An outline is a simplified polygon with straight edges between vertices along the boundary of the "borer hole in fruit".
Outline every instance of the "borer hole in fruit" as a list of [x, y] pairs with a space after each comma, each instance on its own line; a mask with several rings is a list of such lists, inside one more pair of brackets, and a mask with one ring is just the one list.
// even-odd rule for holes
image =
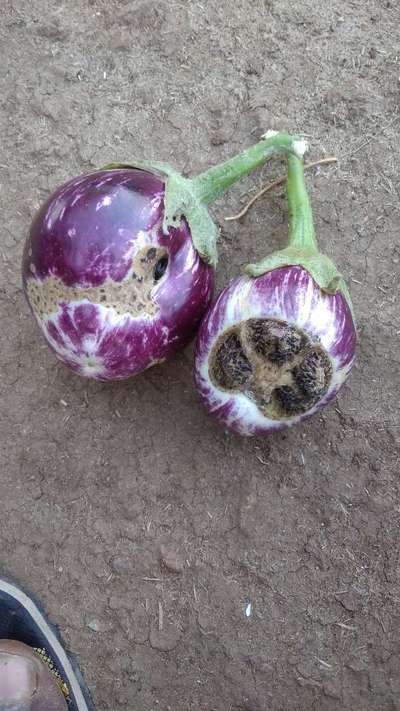
[[311, 339], [310, 335], [294, 325], [275, 318], [253, 318], [239, 323], [227, 330], [219, 337], [210, 354], [209, 375], [215, 386], [228, 392], [241, 392], [254, 402], [263, 414], [272, 419], [287, 419], [306, 412], [313, 407], [326, 392], [332, 379], [333, 370], [331, 360], [320, 343], [314, 343], [319, 339]]
[[159, 281], [165, 273], [168, 265], [168, 256], [164, 255], [157, 262], [154, 269], [154, 279], [155, 281]]

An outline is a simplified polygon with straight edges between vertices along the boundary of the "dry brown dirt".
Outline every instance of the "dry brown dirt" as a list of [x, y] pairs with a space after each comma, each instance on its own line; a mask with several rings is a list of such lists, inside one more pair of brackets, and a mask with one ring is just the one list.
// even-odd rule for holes
[[[99, 711], [126, 709], [144, 711], [392, 711], [400, 708], [399, 307], [400, 245], [399, 187], [400, 11], [398, 0], [50, 0], [2, 0], [0, 23], [1, 392], [0, 565], [40, 595], [83, 668]], [[335, 153], [340, 163], [308, 174], [320, 246], [340, 265], [351, 287], [359, 328], [358, 362], [338, 401], [300, 428], [265, 439], [243, 439], [224, 433], [202, 410], [192, 386], [192, 347], [167, 364], [124, 383], [106, 385], [83, 381], [57, 363], [43, 343], [22, 296], [19, 267], [24, 240], [33, 214], [50, 191], [67, 178], [113, 161], [131, 161], [135, 156], [167, 160], [192, 174], [252, 143], [270, 127], [305, 132], [310, 138], [310, 159]], [[218, 202], [213, 213], [221, 225], [219, 287], [247, 261], [283, 244], [287, 221], [283, 188], [264, 198], [241, 223], [224, 223], [264, 181], [282, 172], [280, 162], [249, 178]]]

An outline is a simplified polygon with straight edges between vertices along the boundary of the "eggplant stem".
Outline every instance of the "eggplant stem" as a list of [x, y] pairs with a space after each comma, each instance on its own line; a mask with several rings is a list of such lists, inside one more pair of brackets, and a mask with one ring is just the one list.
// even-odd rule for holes
[[[240, 212], [232, 216], [224, 217], [225, 221], [234, 221], [239, 220], [244, 217], [255, 203], [265, 194], [269, 192], [273, 189], [283, 184], [287, 181], [287, 175], [283, 175], [265, 186], [252, 198], [248, 202]], [[337, 163], [338, 159], [334, 156], [329, 156], [331, 157], [322, 158], [318, 160], [310, 162], [304, 165], [304, 171], [321, 165]]]
[[318, 248], [315, 233], [312, 209], [305, 180], [304, 163], [302, 159], [294, 155], [287, 155], [287, 181], [286, 186], [288, 209], [289, 232], [288, 237], [288, 246], [297, 250], [304, 250], [318, 254]]
[[301, 157], [307, 148], [306, 144], [301, 137], [277, 132], [270, 132], [264, 136], [262, 140], [234, 157], [210, 169], [191, 179], [192, 190], [203, 205], [207, 205], [213, 202], [233, 184], [265, 163], [273, 156], [280, 153]]

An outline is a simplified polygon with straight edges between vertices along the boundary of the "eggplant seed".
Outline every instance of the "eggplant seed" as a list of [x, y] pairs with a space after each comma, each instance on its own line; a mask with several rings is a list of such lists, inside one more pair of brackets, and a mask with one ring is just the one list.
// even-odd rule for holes
[[273, 393], [273, 398], [286, 415], [295, 415], [303, 413], [309, 409], [310, 403], [309, 398], [306, 397], [298, 388], [287, 385], [283, 385], [275, 389]]
[[299, 366], [295, 368], [294, 375], [296, 382], [301, 389], [303, 393], [310, 397], [321, 397], [326, 391], [332, 376], [332, 365], [327, 355], [320, 347], [316, 348], [314, 347], [307, 352], [304, 358]]
[[211, 378], [217, 386], [227, 390], [235, 391], [239, 389], [251, 379], [253, 373], [251, 364], [244, 352], [239, 336], [236, 332], [228, 331], [217, 343], [214, 349], [210, 371]]
[[273, 319], [249, 319], [247, 323], [247, 327], [249, 331], [249, 337], [255, 351], [275, 363], [283, 363], [291, 359], [300, 352], [305, 340], [303, 334], [293, 326], [281, 321]]

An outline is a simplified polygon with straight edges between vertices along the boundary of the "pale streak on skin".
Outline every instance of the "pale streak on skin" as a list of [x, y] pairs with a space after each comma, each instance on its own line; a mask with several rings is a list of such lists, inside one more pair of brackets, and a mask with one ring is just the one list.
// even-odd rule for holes
[[[83, 375], [91, 377], [101, 377], [107, 370], [103, 360], [96, 355], [105, 327], [111, 328], [121, 322], [121, 318], [116, 318], [111, 310], [100, 305], [97, 305], [97, 314], [99, 319], [101, 319], [102, 327], [99, 331], [99, 338], [91, 336], [87, 337], [85, 342], [82, 346], [86, 353], [81, 355], [75, 352], [75, 347], [68, 335], [65, 331], [61, 332], [65, 346], [61, 346], [59, 342], [54, 340], [48, 328], [48, 323], [52, 322], [58, 330], [58, 313], [50, 315], [50, 318], [44, 321], [37, 319], [40, 327], [43, 331], [47, 339], [58, 357], [63, 361], [67, 360], [77, 366]], [[86, 302], [75, 302], [73, 307], [77, 308]]]
[[[37, 319], [40, 328], [59, 359], [63, 362], [67, 361], [77, 366], [81, 374], [88, 377], [96, 377], [101, 378], [106, 376], [108, 372], [108, 368], [101, 358], [96, 354], [101, 345], [101, 341], [105, 334], [117, 326], [123, 329], [126, 322], [131, 321], [133, 317], [127, 314], [121, 317], [116, 315], [112, 310], [97, 303], [97, 315], [99, 319], [100, 326], [98, 330], [98, 338], [91, 336], [87, 336], [85, 341], [81, 346], [86, 352], [82, 355], [75, 352], [75, 347], [67, 334], [63, 330], [62, 334], [64, 346], [54, 339], [48, 329], [48, 325], [51, 321], [58, 330], [58, 313], [51, 316], [45, 321]], [[153, 318], [144, 312], [139, 318], [143, 321]], [[146, 367], [163, 362], [164, 358], [159, 360], [155, 359]], [[74, 302], [74, 309], [84, 304], [86, 302]]]

